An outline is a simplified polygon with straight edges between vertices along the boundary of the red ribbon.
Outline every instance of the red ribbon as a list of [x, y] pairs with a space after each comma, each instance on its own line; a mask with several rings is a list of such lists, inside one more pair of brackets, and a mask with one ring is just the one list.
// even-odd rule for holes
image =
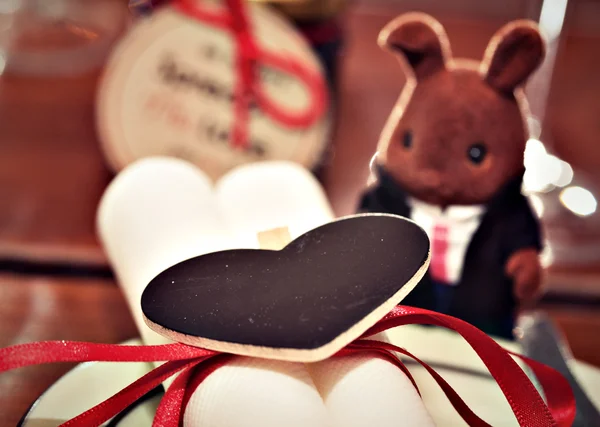
[[[338, 357], [367, 352], [377, 354], [395, 365], [407, 375], [418, 390], [417, 385], [407, 369], [394, 352], [403, 354], [414, 359], [432, 375], [459, 414], [470, 426], [485, 426], [489, 425], [475, 414], [445, 380], [428, 365], [406, 350], [388, 343], [363, 339], [396, 326], [415, 323], [441, 326], [458, 332], [474, 349], [497, 382], [509, 403], [520, 425], [526, 427], [571, 426], [575, 417], [575, 401], [569, 382], [556, 370], [526, 357], [506, 351], [486, 334], [464, 321], [431, 311], [399, 305], [361, 337], [333, 356]], [[177, 343], [157, 346], [130, 346], [61, 341], [48, 341], [18, 345], [0, 349], [0, 372], [27, 366], [47, 363], [103, 361], [118, 362], [166, 362], [139, 379], [112, 397], [67, 422], [62, 426], [97, 426], [110, 419], [171, 376], [179, 374], [166, 391], [157, 410], [153, 426], [178, 427], [181, 423], [183, 412], [192, 393], [206, 377], [229, 361], [234, 356]], [[518, 357], [529, 366], [541, 384], [547, 403], [543, 399], [511, 355]]]
[[[327, 93], [324, 81], [319, 73], [308, 68], [301, 62], [285, 56], [264, 50], [255, 40], [242, 0], [226, 0], [227, 8], [221, 11], [213, 11], [202, 8], [196, 0], [175, 0], [174, 6], [183, 14], [232, 33], [236, 41], [236, 70], [237, 80], [234, 92], [234, 113], [232, 137], [233, 147], [248, 148], [249, 108], [254, 101], [262, 111], [273, 120], [290, 128], [305, 128], [316, 122], [324, 114], [327, 103]], [[297, 112], [290, 112], [273, 102], [263, 90], [261, 80], [257, 74], [258, 65], [275, 69], [295, 77], [305, 85], [310, 95], [310, 101], [304, 110]]]

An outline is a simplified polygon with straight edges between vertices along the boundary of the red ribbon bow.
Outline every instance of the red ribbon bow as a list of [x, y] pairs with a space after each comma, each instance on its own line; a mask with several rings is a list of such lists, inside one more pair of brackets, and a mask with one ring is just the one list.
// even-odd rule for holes
[[[428, 365], [406, 350], [391, 344], [363, 339], [378, 333], [404, 324], [427, 324], [440, 326], [459, 332], [476, 352], [487, 367], [507, 399], [520, 425], [526, 427], [571, 426], [575, 417], [575, 401], [569, 382], [556, 370], [526, 357], [506, 351], [492, 339], [475, 327], [459, 319], [427, 310], [403, 306], [398, 306], [369, 330], [361, 337], [332, 357], [337, 357], [367, 352], [378, 354], [403, 371], [418, 390], [417, 384], [406, 367], [393, 352], [401, 353], [414, 359], [432, 375], [463, 419], [471, 426], [485, 426], [489, 425], [475, 414], [445, 380]], [[138, 399], [173, 375], [179, 374], [166, 391], [156, 412], [153, 426], [178, 427], [189, 398], [198, 385], [211, 373], [228, 362], [234, 356], [178, 343], [154, 346], [131, 346], [62, 341], [49, 341], [17, 345], [0, 350], [0, 372], [30, 365], [61, 362], [86, 362], [90, 361], [117, 362], [166, 362], [142, 377], [115, 395], [61, 426], [97, 426], [117, 415]], [[547, 405], [525, 373], [510, 355], [521, 358], [533, 371], [542, 387], [546, 398]]]
[[[290, 128], [305, 128], [313, 124], [324, 114], [327, 103], [327, 92], [323, 78], [319, 73], [308, 68], [298, 60], [264, 50], [254, 39], [253, 35], [242, 0], [226, 0], [227, 9], [220, 11], [213, 11], [202, 8], [196, 0], [175, 0], [174, 5], [180, 12], [195, 19], [233, 33], [236, 40], [236, 69], [237, 81], [234, 93], [234, 113], [232, 143], [233, 147], [248, 148], [248, 138], [249, 110], [252, 102], [256, 102], [261, 111], [275, 121]], [[288, 112], [269, 98], [263, 90], [261, 82], [257, 75], [257, 68], [261, 65], [294, 76], [306, 86], [311, 100], [304, 110], [297, 112]]]

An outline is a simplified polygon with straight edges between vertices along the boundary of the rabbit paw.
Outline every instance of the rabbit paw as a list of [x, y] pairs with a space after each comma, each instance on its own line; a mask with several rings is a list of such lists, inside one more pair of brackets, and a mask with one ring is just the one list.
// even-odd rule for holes
[[534, 249], [521, 249], [511, 255], [506, 264], [506, 274], [513, 279], [514, 286], [513, 291], [516, 298], [521, 301], [529, 301], [534, 299], [539, 295], [541, 280], [541, 267], [538, 252]]

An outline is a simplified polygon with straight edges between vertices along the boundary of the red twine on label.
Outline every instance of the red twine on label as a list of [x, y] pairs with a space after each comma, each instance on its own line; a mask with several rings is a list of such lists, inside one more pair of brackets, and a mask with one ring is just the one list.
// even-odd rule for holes
[[[462, 418], [471, 426], [485, 426], [489, 425], [474, 413], [446, 381], [432, 368], [405, 349], [387, 343], [363, 339], [377, 333], [406, 324], [427, 324], [441, 326], [457, 332], [469, 343], [487, 367], [504, 394], [521, 427], [544, 427], [548, 426], [567, 427], [572, 425], [576, 412], [574, 396], [567, 380], [556, 370], [526, 357], [506, 351], [492, 339], [475, 327], [461, 320], [431, 311], [399, 305], [362, 336], [332, 357], [339, 357], [367, 352], [377, 354], [403, 371], [418, 390], [417, 385], [410, 373], [395, 353], [399, 353], [412, 358], [424, 367], [434, 378]], [[183, 417], [183, 413], [192, 393], [207, 376], [224, 365], [234, 356], [178, 343], [154, 346], [131, 346], [62, 341], [49, 341], [25, 344], [0, 349], [0, 372], [30, 365], [61, 362], [166, 362], [142, 377], [115, 395], [61, 426], [97, 426], [110, 419], [171, 376], [179, 374], [166, 391], [157, 410], [153, 426], [178, 427]], [[533, 372], [541, 385], [546, 399], [547, 405], [525, 373], [513, 359], [511, 355], [522, 359]]]
[[[252, 29], [242, 0], [226, 0], [226, 9], [213, 11], [202, 7], [200, 2], [193, 0], [175, 0], [174, 5], [180, 12], [192, 18], [230, 32], [235, 38], [236, 49], [235, 72], [237, 81], [234, 91], [234, 111], [231, 141], [234, 147], [249, 148], [249, 116], [252, 103], [256, 103], [262, 112], [275, 121], [289, 128], [305, 128], [313, 124], [324, 114], [327, 103], [327, 93], [324, 80], [318, 72], [310, 69], [298, 60], [265, 50], [254, 39]], [[258, 71], [260, 66], [278, 70], [295, 77], [304, 84], [309, 94], [309, 103], [303, 110], [295, 112], [287, 111], [271, 99], [264, 91]]]

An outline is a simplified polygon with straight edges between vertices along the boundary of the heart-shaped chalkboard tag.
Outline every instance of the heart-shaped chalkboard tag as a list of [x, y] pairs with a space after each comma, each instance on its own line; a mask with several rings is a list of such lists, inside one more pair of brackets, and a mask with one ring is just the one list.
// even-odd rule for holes
[[314, 229], [295, 239], [280, 250], [239, 249], [210, 253], [181, 262], [162, 272], [149, 283], [142, 296], [141, 303], [146, 323], [158, 333], [176, 341], [217, 351], [249, 356], [300, 362], [313, 362], [328, 358], [356, 339], [383, 317], [409, 293], [424, 275], [429, 263], [429, 241], [425, 232], [413, 222], [398, 216], [383, 214], [361, 214], [340, 219]]

